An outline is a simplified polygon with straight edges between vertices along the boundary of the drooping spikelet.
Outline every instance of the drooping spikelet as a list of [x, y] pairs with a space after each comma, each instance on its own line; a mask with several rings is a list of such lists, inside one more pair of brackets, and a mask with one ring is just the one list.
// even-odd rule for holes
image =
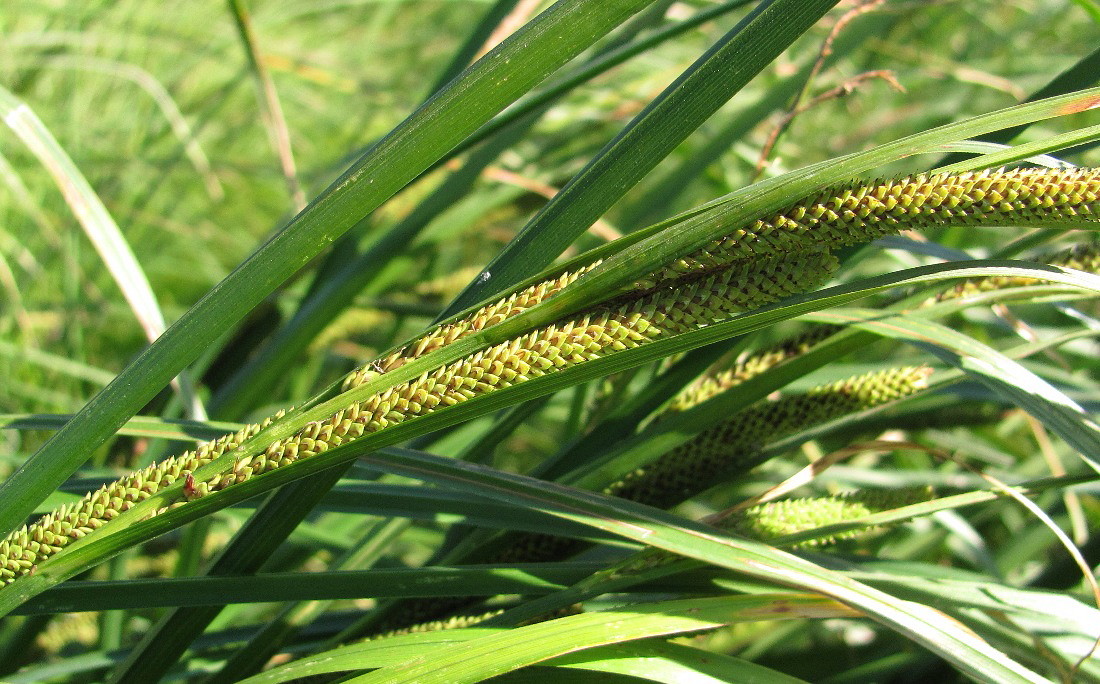
[[816, 344], [840, 330], [840, 326], [826, 325], [817, 325], [801, 335], [784, 340], [774, 346], [740, 357], [732, 368], [704, 375], [687, 387], [671, 401], [666, 411], [671, 412], [679, 412], [689, 409], [758, 375], [782, 362], [803, 354]]
[[740, 228], [666, 267], [667, 271], [688, 272], [736, 259], [769, 254], [792, 254], [805, 249], [858, 244], [903, 230], [919, 230], [942, 225], [1062, 225], [1100, 220], [1100, 169], [1083, 168], [1063, 170], [1025, 169], [949, 174], [921, 175], [863, 185], [827, 189], [772, 216]]
[[[736, 229], [696, 251], [678, 259], [633, 284], [632, 293], [639, 296], [672, 285], [685, 276], [696, 277], [755, 257], [789, 255], [861, 243], [905, 229], [917, 230], [939, 225], [978, 225], [1049, 224], [1100, 220], [1100, 169], [1045, 170], [1041, 168], [952, 174], [921, 175], [863, 185], [853, 184], [826, 189], [775, 214]], [[441, 326], [344, 379], [345, 390], [461, 338], [532, 308], [602, 263], [598, 261], [524, 289], [456, 321]]]
[[[770, 217], [733, 230], [726, 236], [636, 282], [620, 298], [558, 323], [484, 350], [350, 406], [255, 455], [237, 459], [231, 471], [187, 490], [191, 498], [228, 486], [394, 424], [473, 397], [669, 335], [678, 334], [817, 285], [836, 265], [829, 249], [872, 239], [895, 231], [944, 224], [1054, 223], [1097, 219], [1100, 170], [1045, 171], [1025, 170], [911, 178], [823, 192]], [[233, 447], [216, 442], [113, 483], [74, 506], [64, 507], [0, 542], [0, 583], [9, 583], [64, 546]], [[533, 307], [595, 267], [598, 262], [523, 290], [455, 322], [440, 327], [345, 379], [345, 389]], [[249, 426], [241, 434], [254, 435], [260, 426]]]
[[14, 532], [0, 543], [0, 587], [31, 570], [35, 564], [54, 554], [71, 541], [82, 537], [100, 527], [143, 500], [218, 457], [237, 448], [240, 444], [282, 416], [285, 412], [281, 411], [259, 424], [247, 426], [238, 432], [227, 435], [199, 446], [194, 452], [188, 452], [134, 472], [87, 495], [77, 503], [67, 504], [44, 516], [35, 523]]
[[[769, 541], [834, 524], [856, 520], [872, 514], [929, 500], [933, 495], [929, 487], [909, 489], [857, 492], [841, 495], [791, 499], [763, 503], [738, 512], [722, 521], [721, 526], [752, 538]], [[864, 527], [799, 542], [794, 548], [818, 546], [864, 534], [873, 529]]]
[[[190, 498], [202, 496], [390, 426], [487, 393], [663, 337], [687, 332], [745, 309], [757, 307], [819, 283], [835, 266], [835, 258], [827, 252], [814, 252], [795, 259], [779, 258], [760, 260], [686, 282], [681, 288], [611, 303], [484, 350], [342, 409], [324, 421], [312, 422], [290, 437], [273, 443], [260, 453], [236, 459], [231, 470], [205, 482], [191, 483], [186, 492]], [[70, 542], [97, 528], [136, 504], [235, 447], [276, 418], [203, 446], [194, 452], [167, 460], [102, 488], [77, 504], [63, 507], [0, 542], [0, 580], [9, 583]]]
[[[805, 393], [754, 405], [667, 453], [652, 464], [636, 471], [605, 489], [605, 493], [660, 508], [667, 508], [680, 503], [718, 483], [722, 477], [736, 472], [743, 455], [756, 452], [762, 445], [792, 432], [907, 396], [925, 387], [930, 370], [924, 367], [902, 367], [858, 376], [814, 388]], [[538, 562], [559, 559], [582, 544], [572, 539], [531, 533], [521, 535], [484, 562], [499, 563]]]
[[684, 283], [681, 287], [636, 299], [626, 299], [599, 306], [586, 313], [487, 348], [336, 412], [328, 421], [312, 423], [294, 436], [271, 444], [265, 452], [237, 459], [232, 471], [196, 487], [199, 494], [217, 490], [362, 436], [460, 402], [664, 337], [684, 333], [746, 309], [761, 306], [820, 282], [835, 266], [835, 258], [827, 252], [810, 252], [793, 259], [782, 258], [760, 259]]
[[363, 383], [380, 372], [386, 372], [398, 368], [406, 363], [474, 333], [497, 324], [529, 309], [561, 290], [601, 263], [597, 261], [579, 270], [562, 274], [556, 278], [538, 283], [483, 307], [463, 318], [440, 326], [374, 363], [351, 373], [344, 380], [343, 387], [345, 391]]
[[757, 451], [761, 445], [804, 427], [814, 425], [906, 396], [926, 387], [929, 368], [904, 367], [870, 373], [812, 389], [806, 393], [759, 403], [705, 431], [664, 455], [652, 464], [630, 474], [604, 491], [609, 494], [659, 507], [666, 508], [697, 494], [746, 465], [743, 461]]
[[[1035, 260], [1091, 273], [1100, 273], [1100, 241], [1093, 241], [1044, 257], [1040, 257]], [[971, 279], [940, 295], [939, 300], [955, 299], [979, 293], [993, 291], [1013, 287], [1020, 287], [1039, 284], [1043, 281], [1037, 279], [1009, 276], [992, 276]]]
[[[638, 470], [605, 489], [606, 493], [661, 508], [671, 507], [715, 485], [722, 477], [736, 472], [748, 454], [755, 454], [765, 442], [782, 437], [787, 433], [906, 396], [926, 386], [929, 369], [905, 367], [853, 377], [772, 402], [760, 402], [666, 454], [649, 466]], [[574, 538], [531, 532], [505, 535], [469, 562], [500, 564], [547, 562], [568, 558], [584, 548], [586, 542]], [[392, 633], [425, 623], [477, 602], [471, 597], [440, 597], [402, 602], [378, 627], [379, 633]], [[905, 505], [915, 500], [861, 493], [852, 497], [849, 507], [831, 506], [848, 513], [848, 519], [865, 515], [869, 512]], [[800, 530], [842, 520], [827, 520], [830, 507], [827, 503], [816, 517], [805, 514]], [[674, 556], [655, 550], [642, 565], [646, 567], [670, 561]], [[758, 518], [775, 521], [778, 515], [767, 516], [767, 508], [749, 515], [749, 525]], [[775, 536], [799, 530], [773, 531]], [[747, 534], [753, 530], [736, 528]]]

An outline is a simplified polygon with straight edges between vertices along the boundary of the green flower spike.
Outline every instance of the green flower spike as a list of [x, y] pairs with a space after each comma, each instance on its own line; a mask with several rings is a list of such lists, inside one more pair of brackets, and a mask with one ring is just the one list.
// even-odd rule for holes
[[751, 266], [739, 265], [690, 282], [677, 289], [600, 306], [582, 315], [542, 328], [484, 350], [347, 407], [322, 423], [313, 423], [298, 434], [270, 445], [264, 453], [238, 459], [231, 472], [195, 486], [199, 495], [215, 491], [353, 439], [472, 398], [658, 339], [687, 332], [738, 312], [769, 303], [820, 281], [836, 265], [831, 253], [815, 252], [802, 255], [796, 260], [781, 258], [758, 260]]
[[1061, 225], [1100, 221], [1100, 169], [1078, 168], [1066, 170], [1024, 169], [948, 174], [921, 175], [863, 185], [856, 184], [826, 190], [768, 218], [757, 221], [716, 240], [694, 254], [682, 258], [667, 269], [685, 272], [756, 255], [791, 254], [804, 250], [858, 244], [904, 230], [920, 230], [938, 226]]
[[263, 452], [236, 459], [230, 471], [197, 483], [190, 474], [261, 430], [282, 414], [187, 453], [134, 473], [91, 494], [77, 504], [58, 509], [0, 542], [0, 582], [9, 583], [64, 547], [69, 541], [82, 537], [180, 478], [186, 479], [185, 497], [192, 500], [401, 422], [468, 399], [657, 339], [686, 332], [741, 311], [762, 305], [819, 283], [836, 264], [831, 254], [817, 251], [796, 259], [776, 258], [738, 266], [695, 279], [688, 279], [682, 287], [632, 299], [625, 298], [489, 348], [338, 411], [327, 420], [312, 422], [293, 436], [270, 444]]
[[[869, 184], [850, 184], [825, 190], [772, 215], [735, 230], [688, 255], [680, 258], [635, 283], [631, 293], [638, 295], [673, 286], [682, 278], [695, 277], [763, 256], [788, 256], [861, 243], [906, 229], [916, 230], [941, 225], [1059, 225], [1100, 220], [1100, 169], [1045, 170], [1041, 168], [954, 174], [921, 175]], [[391, 370], [465, 336], [512, 317], [547, 299], [600, 264], [596, 261], [580, 269], [537, 284], [487, 306], [455, 322], [442, 325], [378, 361], [373, 367], [354, 372], [345, 379], [345, 391], [382, 372]]]
[[[891, 491], [856, 492], [842, 495], [782, 500], [764, 503], [739, 512], [722, 521], [722, 526], [749, 537], [769, 541], [826, 526], [856, 520], [872, 514], [929, 500], [933, 495], [929, 487]], [[841, 539], [856, 537], [875, 530], [874, 526], [847, 531], [798, 543], [794, 548], [804, 548], [832, 543]]]
[[[862, 375], [812, 389], [808, 393], [757, 404], [703, 433], [605, 489], [605, 493], [660, 508], [670, 508], [715, 485], [722, 477], [735, 474], [744, 460], [756, 453], [761, 445], [795, 431], [854, 412], [894, 401], [924, 388], [930, 371], [926, 368], [906, 367]], [[507, 546], [481, 562], [490, 563], [538, 562], [559, 559], [582, 545], [576, 540], [548, 535], [530, 533], [513, 537]]]
[[760, 446], [803, 428], [815, 425], [904, 397], [926, 387], [930, 370], [922, 367], [905, 367], [870, 373], [812, 389], [806, 393], [758, 403], [715, 426], [669, 452], [650, 465], [633, 472], [604, 491], [609, 494], [666, 509], [710, 487], [722, 478], [737, 472], [753, 460]]
[[687, 410], [758, 375], [782, 362], [803, 354], [816, 344], [840, 330], [841, 326], [817, 325], [805, 333], [783, 341], [773, 347], [740, 357], [732, 368], [708, 374], [701, 377], [672, 400], [665, 411], [678, 412]]
[[[1072, 248], [1055, 254], [1037, 258], [1036, 261], [1092, 273], [1100, 273], [1100, 242], [1095, 241], [1078, 245]], [[940, 295], [938, 300], [946, 300], [964, 297], [979, 293], [993, 291], [1013, 287], [1020, 287], [1039, 284], [1043, 281], [1030, 278], [1003, 276], [994, 276], [971, 279]]]
[[31, 571], [35, 564], [54, 554], [71, 541], [83, 537], [170, 484], [232, 450], [282, 416], [285, 412], [281, 411], [260, 424], [247, 426], [239, 432], [227, 435], [202, 445], [195, 450], [136, 471], [113, 483], [104, 486], [75, 503], [67, 504], [44, 516], [35, 523], [14, 532], [0, 543], [0, 585], [9, 583], [19, 576]]
[[[761, 444], [801, 428], [898, 399], [924, 388], [930, 369], [906, 367], [854, 377], [771, 402], [761, 402], [718, 425], [605, 489], [606, 493], [661, 508], [669, 508], [715, 485], [722, 477], [734, 474], [759, 451]], [[864, 515], [871, 511], [897, 507], [918, 501], [912, 494], [871, 493], [848, 496], [843, 504], [826, 502], [813, 513], [803, 513], [801, 522], [780, 524], [780, 513], [770, 513], [776, 506], [748, 514], [747, 523], [736, 522], [742, 518], [728, 518], [739, 532], [767, 538]], [[536, 533], [507, 534], [474, 562], [488, 564], [547, 562], [567, 558], [586, 547], [579, 539]], [[434, 623], [439, 616], [477, 602], [466, 596], [405, 601], [378, 627], [378, 635], [420, 630], [421, 624]], [[654, 550], [637, 569], [675, 560], [674, 556]]]
[[[77, 504], [63, 507], [0, 541], [0, 583], [8, 584], [71, 541], [91, 532], [164, 487], [186, 476], [188, 498], [201, 496], [402, 421], [492, 391], [665, 336], [679, 334], [819, 284], [836, 265], [830, 248], [862, 242], [893, 232], [936, 225], [1055, 224], [1097, 220], [1100, 171], [1077, 169], [1065, 171], [1023, 170], [918, 177], [826, 191], [774, 215], [740, 228], [641, 280], [615, 301], [485, 350], [352, 405], [257, 454], [236, 460], [231, 471], [206, 482], [193, 482], [192, 471], [240, 443], [231, 436], [133, 474], [94, 493]], [[592, 265], [533, 286], [434, 331], [346, 378], [345, 389], [534, 306], [596, 266]], [[262, 426], [250, 426], [238, 434], [248, 437]]]

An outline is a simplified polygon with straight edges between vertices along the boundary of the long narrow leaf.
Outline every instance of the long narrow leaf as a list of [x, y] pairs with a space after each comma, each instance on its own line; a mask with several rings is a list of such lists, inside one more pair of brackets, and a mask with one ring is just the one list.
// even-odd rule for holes
[[416, 112], [378, 144], [297, 217], [166, 331], [27, 463], [0, 486], [0, 535], [10, 532], [85, 459], [88, 451], [105, 440], [211, 343], [326, 246], [491, 117], [646, 4], [650, 0], [576, 0], [558, 3], [496, 48]]
[[[1041, 269], [1017, 267], [1015, 262], [975, 261], [958, 264], [931, 265], [869, 279], [855, 284], [833, 287], [688, 333], [618, 353], [458, 404], [364, 437], [349, 444], [288, 465], [219, 492], [212, 493], [150, 519], [141, 518], [179, 498], [184, 483], [173, 484], [119, 516], [111, 526], [102, 528], [98, 534], [76, 541], [38, 566], [36, 574], [24, 576], [0, 591], [0, 615], [10, 611], [26, 599], [125, 548], [211, 512], [370, 451], [531, 398], [604, 375], [823, 308], [847, 303], [881, 290], [899, 286], [984, 275], [1041, 278], [1100, 291], [1099, 277], [1055, 267]], [[196, 472], [197, 479], [218, 472], [230, 453]], [[314, 410], [319, 417], [329, 415], [323, 405]]]
[[837, 0], [766, 0], [668, 87], [555, 196], [483, 272], [447, 309], [446, 316], [507, 288], [545, 267], [651, 169], [832, 7]]
[[[837, 600], [897, 630], [939, 654], [979, 681], [1043, 681], [1036, 675], [1014, 663], [1006, 662], [1002, 655], [941, 614], [916, 604], [902, 605], [886, 595], [803, 560], [758, 543], [740, 540], [648, 507], [600, 495], [568, 489], [521, 476], [492, 472], [480, 466], [409, 453], [404, 459], [387, 459], [386, 469], [448, 486], [465, 488], [488, 497], [531, 503], [548, 512], [675, 553], [737, 571], [755, 579], [817, 593]], [[426, 675], [424, 662], [412, 662], [406, 671], [409, 677]]]
[[399, 652], [382, 642], [341, 650], [338, 655], [328, 653], [245, 680], [250, 684], [284, 682], [290, 678], [353, 669], [381, 668], [370, 674], [349, 680], [355, 682], [398, 682], [449, 683], [476, 682], [558, 656], [606, 645], [660, 636], [665, 637], [711, 629], [736, 622], [811, 617], [839, 617], [851, 615], [846, 609], [828, 600], [795, 594], [777, 594], [659, 602], [567, 617], [500, 633], [474, 631], [472, 639], [463, 639], [461, 631], [452, 638], [452, 643], [425, 643], [424, 639], [410, 640]]

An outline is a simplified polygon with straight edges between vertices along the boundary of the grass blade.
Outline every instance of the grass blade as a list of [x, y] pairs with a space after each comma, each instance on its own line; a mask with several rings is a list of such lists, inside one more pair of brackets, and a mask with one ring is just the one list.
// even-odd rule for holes
[[241, 265], [177, 321], [12, 476], [0, 485], [0, 534], [6, 534], [21, 524], [31, 510], [83, 462], [89, 449], [102, 443], [175, 375], [264, 298], [335, 239], [499, 111], [646, 4], [648, 0], [577, 0], [556, 4], [484, 57], [395, 129], [279, 233]]
[[447, 308], [444, 317], [508, 288], [545, 267], [651, 169], [835, 4], [835, 0], [770, 0], [759, 5], [650, 104], [539, 212], [464, 292]]
[[[1044, 380], [1005, 355], [969, 337], [933, 321], [912, 317], [883, 317], [878, 311], [845, 310], [830, 313], [830, 317], [886, 336], [904, 340], [929, 351], [948, 364], [960, 369], [1032, 415], [1076, 449], [1086, 463], [1100, 474], [1100, 425], [1074, 401]], [[1094, 278], [1096, 291], [1100, 291], [1100, 278]]]
[[[831, 597], [897, 630], [952, 662], [966, 673], [981, 681], [1043, 681], [1025, 668], [1005, 661], [1003, 656], [942, 615], [913, 603], [903, 607], [886, 595], [846, 579], [803, 560], [758, 543], [738, 540], [702, 526], [651, 508], [600, 495], [572, 490], [521, 476], [498, 473], [482, 467], [409, 452], [405, 458], [386, 459], [388, 470], [495, 498], [536, 505], [545, 511], [668, 551], [734, 570], [753, 578]], [[408, 674], [425, 675], [422, 663], [411, 663]]]
[[[165, 331], [165, 320], [146, 276], [119, 227], [84, 176], [45, 126], [29, 107], [0, 86], [0, 114], [8, 125], [34, 154], [48, 171], [120, 289], [149, 341], [154, 341]], [[200, 420], [205, 418], [205, 411], [194, 394], [191, 380], [187, 374], [180, 374], [177, 387], [193, 415]]]
[[17, 614], [56, 613], [134, 608], [200, 606], [219, 606], [231, 595], [235, 603], [401, 597], [510, 594], [541, 594], [560, 589], [585, 577], [601, 565], [590, 563], [558, 563], [513, 567], [473, 566], [448, 568], [347, 571], [313, 573], [306, 583], [300, 573], [265, 573], [253, 576], [219, 576], [112, 581], [72, 582], [59, 586], [20, 608]]
[[[328, 653], [245, 680], [250, 684], [275, 683], [306, 675], [383, 666], [375, 672], [349, 680], [350, 682], [474, 682], [563, 655], [625, 641], [684, 635], [737, 622], [802, 617], [827, 617], [850, 616], [851, 612], [831, 601], [811, 596], [785, 593], [657, 602], [566, 617], [499, 633], [474, 632], [471, 639], [463, 639], [462, 629], [452, 636], [453, 643], [425, 643], [418, 639], [397, 653], [387, 647], [386, 640], [341, 650], [338, 656]], [[383, 659], [371, 651], [380, 652]]]

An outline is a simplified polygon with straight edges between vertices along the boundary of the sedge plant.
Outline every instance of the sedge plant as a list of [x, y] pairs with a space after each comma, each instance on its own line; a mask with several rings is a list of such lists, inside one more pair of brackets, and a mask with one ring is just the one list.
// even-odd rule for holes
[[[287, 681], [310, 676], [355, 681], [482, 681], [499, 675], [595, 678], [627, 674], [656, 681], [821, 678], [806, 662], [826, 662], [836, 680], [914, 673], [988, 681], [1100, 681], [1089, 587], [1100, 429], [1094, 418], [1096, 243], [1078, 234], [1100, 225], [1100, 172], [1093, 152], [1096, 54], [1051, 62], [1036, 96], [969, 109], [892, 130], [880, 145], [818, 144], [804, 161], [741, 159], [728, 179], [702, 173], [718, 147], [743, 152], [756, 125], [781, 112], [766, 149], [783, 156], [815, 136], [798, 127], [837, 102], [816, 83], [860, 55], [908, 56], [909, 18], [962, 29], [954, 10], [890, 3], [723, 2], [701, 9], [687, 3], [565, 0], [537, 10], [500, 0], [475, 21], [441, 9], [439, 18], [470, 33], [408, 118], [332, 131], [345, 144], [305, 163], [295, 157], [293, 103], [311, 101], [303, 82], [340, 91], [335, 75], [264, 52], [265, 37], [299, 26], [322, 33], [332, 10], [254, 8], [230, 2], [225, 27], [251, 80], [204, 71], [228, 98], [251, 97], [263, 119], [247, 143], [269, 145], [285, 224], [261, 242], [207, 294], [175, 292], [186, 312], [65, 421], [23, 364], [61, 375], [74, 396], [92, 374], [47, 351], [0, 348], [26, 403], [5, 419], [22, 441], [5, 460], [0, 495], [0, 664], [6, 681]], [[51, 134], [39, 84], [62, 78], [70, 63], [31, 49], [0, 93], [6, 121], [31, 160], [74, 182], [84, 164]], [[605, 123], [582, 135], [558, 116], [582, 112], [601, 80], [665, 48], [683, 65], [621, 128]], [[563, 187], [529, 217], [523, 203], [534, 183], [488, 189], [478, 177], [516, 179], [500, 168], [517, 154], [540, 158]], [[33, 260], [0, 261], [13, 306], [9, 327], [28, 348], [37, 337], [30, 296], [9, 285]], [[397, 55], [393, 27], [424, 24], [406, 2], [366, 9], [376, 40]], [[195, 155], [218, 125], [188, 129], [183, 160], [201, 170], [203, 193], [216, 195], [226, 173]], [[35, 210], [29, 189], [12, 190], [46, 246], [61, 219]], [[129, 269], [150, 269], [152, 292], [170, 283], [139, 240]], [[527, 222], [502, 248], [474, 229]], [[602, 216], [657, 220], [585, 233]], [[794, 76], [768, 66], [781, 54], [805, 67]], [[870, 75], [837, 85], [859, 102]], [[1035, 502], [1026, 509], [998, 489], [1000, 481]], [[858, 624], [875, 636], [867, 644], [844, 638]], [[162, 189], [148, 185], [143, 206], [162, 206]], [[485, 43], [498, 27], [520, 25], [497, 45]], [[200, 212], [204, 203], [182, 194], [181, 211]], [[95, 282], [125, 291], [135, 278]], [[99, 613], [79, 623], [50, 615]], [[872, 26], [890, 41], [868, 47]], [[881, 105], [922, 93], [879, 95]], [[770, 486], [777, 501], [752, 504]], [[207, 122], [226, 116], [211, 102]]]

